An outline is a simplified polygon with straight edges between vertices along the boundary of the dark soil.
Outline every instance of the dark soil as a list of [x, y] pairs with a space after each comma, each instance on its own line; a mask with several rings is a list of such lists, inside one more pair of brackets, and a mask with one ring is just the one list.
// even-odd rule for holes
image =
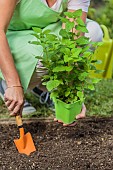
[[16, 125], [0, 125], [0, 170], [11, 170], [9, 169], [16, 170], [113, 170], [113, 118], [91, 118], [93, 119], [80, 120], [77, 125], [78, 126], [72, 127], [64, 127], [60, 124], [51, 122], [52, 123], [42, 122], [25, 124], [25, 129], [31, 133], [35, 143], [37, 151], [28, 156], [18, 153], [12, 140], [17, 138], [19, 133]]

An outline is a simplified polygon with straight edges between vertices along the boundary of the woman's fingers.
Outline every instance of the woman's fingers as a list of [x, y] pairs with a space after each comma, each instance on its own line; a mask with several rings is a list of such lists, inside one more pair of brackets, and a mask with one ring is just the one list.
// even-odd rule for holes
[[6, 101], [5, 103], [8, 109], [8, 110], [12, 112], [11, 114], [16, 114], [20, 111], [18, 110], [21, 110], [22, 105], [23, 107], [24, 101], [23, 100], [18, 102], [17, 101], [13, 101], [9, 100], [10, 101]]
[[10, 116], [16, 116], [18, 114], [22, 116], [23, 102], [19, 103], [15, 101], [8, 101], [6, 102], [5, 102], [7, 107], [10, 112]]
[[[9, 100], [5, 94], [4, 95], [4, 100], [5, 102], [9, 101]], [[10, 101], [12, 101], [11, 98]]]
[[9, 111], [13, 111], [17, 103], [16, 101], [12, 101], [10, 104], [10, 101], [6, 103], [9, 103], [9, 105], [7, 105]]
[[5, 92], [4, 99], [5, 99], [5, 103], [7, 107], [10, 112], [10, 116], [14, 116], [18, 114], [21, 115], [22, 115], [22, 110], [24, 102], [24, 96], [23, 89], [19, 87], [10, 87], [12, 88], [7, 88]]
[[14, 111], [10, 111], [10, 116], [14, 116], [18, 115], [22, 116], [22, 114], [20, 110], [21, 110], [22, 110], [23, 107], [21, 105], [22, 108], [20, 109], [20, 106], [17, 106], [19, 105], [15, 106], [16, 107], [12, 110]]
[[10, 116], [14, 116], [12, 117], [16, 116], [16, 114], [12, 112], [10, 112]]
[[10, 105], [12, 101], [6, 101], [5, 104], [7, 107], [10, 106]]
[[12, 102], [10, 106], [9, 105], [8, 109], [10, 112], [10, 116], [14, 116], [19, 114], [20, 115], [22, 116], [22, 111], [24, 102], [22, 100], [21, 102], [17, 103], [19, 102]]
[[22, 113], [20, 113], [23, 107], [23, 104], [25, 103], [21, 102], [17, 104], [13, 110], [13, 112], [12, 113], [17, 115], [18, 113], [20, 115]]

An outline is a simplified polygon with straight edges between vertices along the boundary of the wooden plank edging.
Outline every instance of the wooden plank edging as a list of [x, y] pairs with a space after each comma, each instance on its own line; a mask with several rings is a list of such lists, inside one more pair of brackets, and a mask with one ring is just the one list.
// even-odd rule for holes
[[[42, 122], [49, 122], [47, 123], [52, 122], [54, 122], [53, 118], [49, 117], [47, 118], [44, 117], [40, 118], [23, 118], [23, 123], [30, 123], [35, 122], [33, 123]], [[102, 121], [113, 121], [113, 117], [96, 117], [92, 116], [94, 117], [87, 117], [83, 119], [78, 120], [78, 121], [83, 122], [91, 122], [89, 121], [93, 122], [92, 121], [94, 122], [98, 120], [99, 122], [99, 120]], [[3, 118], [1, 119], [0, 120], [0, 124], [10, 124], [8, 125], [12, 124], [16, 124], [15, 118], [9, 118], [5, 119], [7, 118]]]

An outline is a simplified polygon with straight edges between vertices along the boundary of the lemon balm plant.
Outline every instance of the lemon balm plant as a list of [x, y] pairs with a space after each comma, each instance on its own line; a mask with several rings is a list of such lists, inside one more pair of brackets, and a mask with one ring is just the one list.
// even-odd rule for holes
[[[81, 32], [82, 33], [88, 32], [84, 23], [81, 18], [82, 10], [78, 10], [72, 13], [70, 12], [66, 12], [63, 14], [67, 17], [59, 17], [61, 22], [65, 24], [65, 29], [61, 29], [58, 36], [54, 34], [49, 30], [44, 31], [39, 28], [33, 28], [35, 33], [33, 34], [38, 40], [31, 42], [32, 44], [41, 45], [43, 49], [43, 54], [37, 57], [47, 69], [47, 74], [43, 76], [42, 80], [43, 84], [47, 87], [48, 91], [51, 92], [51, 96], [54, 100], [56, 113], [56, 118], [63, 121], [65, 123], [72, 123], [75, 119], [76, 115], [80, 112], [85, 98], [84, 93], [84, 89], [94, 90], [94, 83], [97, 83], [98, 79], [90, 79], [90, 71], [95, 68], [92, 63], [92, 59], [93, 51], [90, 50], [91, 45], [96, 44], [90, 42], [89, 39], [84, 36], [81, 36]], [[77, 30], [77, 34], [75, 31], [72, 30]], [[70, 20], [71, 17], [71, 22]]]

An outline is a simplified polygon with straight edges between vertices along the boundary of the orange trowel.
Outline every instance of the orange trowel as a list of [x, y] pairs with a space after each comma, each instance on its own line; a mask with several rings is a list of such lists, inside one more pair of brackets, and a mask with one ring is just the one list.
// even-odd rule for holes
[[36, 150], [31, 134], [29, 132], [25, 134], [24, 131], [23, 124], [21, 116], [17, 115], [19, 116], [16, 116], [16, 122], [18, 126], [20, 133], [20, 138], [19, 139], [15, 139], [14, 142], [19, 153], [23, 154], [30, 155], [30, 153], [36, 151]]

